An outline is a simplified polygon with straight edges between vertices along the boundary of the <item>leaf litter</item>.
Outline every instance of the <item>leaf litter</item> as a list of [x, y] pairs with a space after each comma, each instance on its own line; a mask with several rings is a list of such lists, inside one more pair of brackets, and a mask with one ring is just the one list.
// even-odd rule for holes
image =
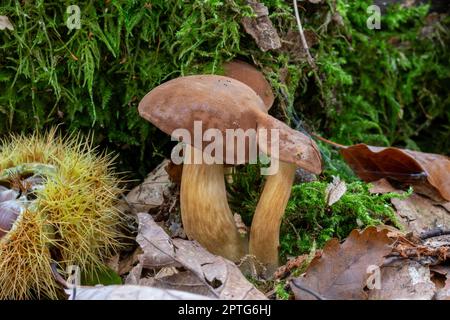
[[[435, 233], [448, 229], [448, 202], [436, 201], [437, 197], [429, 198], [421, 194], [413, 193], [405, 198], [391, 200], [403, 229], [399, 231], [390, 226], [370, 227], [364, 230], [355, 230], [341, 243], [336, 239], [330, 240], [323, 249], [290, 260], [274, 274], [274, 279], [287, 279], [287, 287], [291, 289], [296, 299], [449, 299], [450, 285], [448, 266], [450, 243], [449, 235]], [[141, 186], [135, 188], [127, 197], [127, 203], [136, 215], [139, 225], [136, 241], [139, 245], [127, 259], [113, 261], [122, 276], [126, 275], [125, 285], [122, 289], [82, 288], [77, 298], [107, 298], [123, 296], [141, 298], [156, 296], [177, 299], [189, 298], [202, 297], [206, 299], [266, 299], [265, 295], [247, 280], [235, 264], [210, 253], [195, 242], [173, 237], [180, 237], [171, 230], [173, 223], [167, 224], [167, 215], [159, 222], [153, 219], [176, 207], [177, 203], [168, 205], [176, 196], [176, 175], [166, 160], [150, 174]], [[324, 201], [330, 207], [346, 193], [346, 183], [335, 176], [327, 189]], [[375, 193], [395, 192], [404, 195], [403, 186], [388, 178], [372, 182], [370, 192]], [[242, 227], [242, 232], [246, 232], [240, 216], [235, 214], [236, 223]], [[306, 271], [298, 278], [298, 270]], [[432, 235], [428, 238], [421, 239], [422, 235]], [[101, 290], [95, 294], [94, 289]], [[138, 288], [143, 288], [141, 293]]]

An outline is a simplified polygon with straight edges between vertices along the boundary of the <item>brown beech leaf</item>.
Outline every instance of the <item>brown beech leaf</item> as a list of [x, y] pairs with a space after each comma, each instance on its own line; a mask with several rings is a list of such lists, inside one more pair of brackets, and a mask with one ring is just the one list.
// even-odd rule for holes
[[367, 269], [376, 266], [380, 266], [383, 262], [385, 256], [392, 251], [391, 242], [387, 235], [388, 231], [385, 229], [378, 231], [376, 227], [368, 227], [363, 232], [354, 229], [342, 245], [336, 238], [331, 240], [325, 245], [321, 258], [315, 257], [312, 261], [307, 270], [305, 275], [294, 280], [291, 286], [297, 300], [303, 300], [316, 299], [312, 295], [296, 286], [296, 284], [307, 288], [319, 294], [327, 299], [367, 299], [367, 294], [364, 290], [368, 279], [371, 274]]
[[[179, 239], [171, 239], [149, 214], [143, 213], [138, 213], [139, 229], [136, 239], [144, 253], [139, 258], [140, 263], [131, 271], [126, 281], [127, 284], [148, 285], [165, 289], [177, 289], [214, 298], [227, 299], [265, 299], [264, 294], [257, 290], [244, 276], [234, 263], [223, 258], [210, 253], [196, 242]], [[143, 269], [158, 270], [163, 268], [171, 268], [171, 274], [150, 278], [141, 278], [144, 274]], [[174, 272], [178, 267], [180, 272]]]
[[405, 199], [390, 199], [395, 208], [396, 214], [399, 218], [399, 221], [405, 229], [411, 231], [416, 235], [420, 235], [424, 232], [440, 227], [444, 229], [450, 229], [450, 213], [442, 207], [434, 204], [430, 199], [417, 194], [413, 194]]
[[450, 213], [450, 202], [445, 202], [447, 203], [439, 204]]
[[407, 259], [399, 259], [391, 263], [382, 267], [380, 274], [380, 286], [369, 291], [369, 300], [431, 300], [435, 294], [436, 288], [430, 277], [430, 271], [429, 267], [420, 263], [419, 262]]
[[[439, 203], [437, 204], [428, 198], [415, 193], [405, 199], [393, 198], [391, 202], [395, 208], [395, 212], [398, 218], [399, 223], [403, 226], [405, 231], [410, 231], [414, 233], [414, 235], [419, 236], [423, 233], [438, 227], [445, 229], [450, 229], [450, 211], [446, 208], [446, 204]], [[372, 187], [368, 190], [372, 193], [395, 193], [402, 194], [404, 191], [396, 189], [385, 179], [381, 179], [371, 183]]]
[[67, 294], [69, 294], [69, 300], [200, 300], [211, 299], [203, 296], [176, 290], [169, 290], [144, 286], [128, 285], [113, 285], [109, 286], [87, 287], [78, 287], [76, 291], [70, 290], [66, 290]]
[[425, 153], [391, 147], [386, 148], [369, 146], [364, 144], [358, 144], [353, 146], [343, 147], [340, 150], [345, 160], [359, 177], [366, 182], [370, 182], [385, 178], [391, 179], [405, 184], [412, 185], [415, 191], [426, 195], [436, 200], [445, 202], [450, 201], [450, 159], [443, 155]]
[[390, 184], [389, 181], [384, 178], [379, 180], [372, 182], [371, 183], [372, 186], [370, 187], [369, 192], [373, 194], [377, 194], [394, 193], [402, 194], [404, 192], [401, 190], [397, 189]]
[[[281, 50], [289, 53], [290, 57], [295, 61], [303, 61], [306, 59], [307, 55], [303, 46], [300, 34], [299, 34], [298, 30], [294, 30], [290, 29], [286, 33], [282, 35], [282, 46]], [[304, 31], [304, 35], [309, 48], [313, 47], [319, 44], [319, 36], [315, 32], [311, 30], [305, 29]]]
[[437, 273], [444, 278], [440, 287], [438, 287], [438, 291], [436, 293], [435, 299], [438, 300], [449, 300], [450, 302], [450, 266], [446, 266], [438, 265], [439, 266], [434, 266], [430, 268], [432, 272], [436, 274]]

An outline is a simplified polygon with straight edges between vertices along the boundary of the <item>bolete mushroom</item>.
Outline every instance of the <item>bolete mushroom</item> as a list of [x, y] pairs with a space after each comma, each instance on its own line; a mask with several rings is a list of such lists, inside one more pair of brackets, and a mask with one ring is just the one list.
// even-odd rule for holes
[[[168, 134], [174, 135], [177, 129], [184, 129], [195, 136], [195, 123], [199, 121], [205, 130], [214, 129], [226, 137], [227, 130], [256, 130], [258, 138], [247, 136], [246, 147], [256, 142], [260, 149], [269, 155], [273, 153], [272, 128], [279, 134], [279, 153], [271, 155], [283, 161], [295, 164], [317, 174], [321, 171], [321, 159], [314, 142], [304, 134], [290, 128], [285, 124], [264, 112], [265, 106], [260, 97], [249, 87], [240, 81], [227, 77], [211, 75], [181, 77], [167, 82], [150, 91], [141, 101], [139, 105], [140, 115]], [[236, 261], [246, 253], [245, 242], [239, 235], [227, 202], [222, 164], [185, 163], [183, 167], [180, 198], [183, 224], [188, 237], [196, 240], [210, 251]], [[228, 164], [239, 164], [243, 160], [235, 153], [238, 140], [233, 138], [233, 145], [224, 142], [221, 156], [219, 148], [215, 149], [217, 158]], [[193, 146], [185, 148], [186, 154], [202, 155], [206, 148], [205, 143], [197, 144], [192, 140], [184, 142]], [[261, 144], [259, 137], [264, 128], [270, 132], [266, 144]], [[249, 160], [250, 152], [246, 152], [244, 162]]]

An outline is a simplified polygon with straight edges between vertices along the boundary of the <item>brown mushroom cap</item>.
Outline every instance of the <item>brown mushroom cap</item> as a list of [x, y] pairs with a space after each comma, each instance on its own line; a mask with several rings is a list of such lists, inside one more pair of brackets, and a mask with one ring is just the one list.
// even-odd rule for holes
[[[148, 93], [141, 101], [139, 105], [139, 113], [144, 118], [166, 133], [172, 135], [174, 130], [183, 128], [189, 131], [194, 138], [194, 121], [202, 121], [202, 131], [212, 128], [220, 130], [225, 140], [226, 129], [241, 129], [245, 131], [249, 129], [267, 129], [270, 134], [270, 129], [278, 129], [280, 138], [279, 160], [294, 163], [300, 167], [315, 173], [321, 173], [321, 158], [317, 146], [311, 138], [302, 133], [292, 129], [280, 121], [263, 112], [264, 108], [264, 103], [250, 87], [239, 81], [228, 77], [212, 75], [202, 75], [176, 78], [157, 87]], [[233, 159], [226, 159], [226, 163], [233, 164]], [[269, 153], [270, 149], [265, 148], [263, 152]]]
[[266, 107], [266, 111], [270, 109], [274, 102], [274, 95], [271, 86], [262, 73], [259, 71], [252, 65], [240, 60], [234, 60], [224, 64], [225, 76], [235, 79], [244, 83], [253, 89], [263, 101]]
[[176, 129], [181, 128], [188, 129], [193, 135], [194, 121], [203, 121], [203, 131], [214, 127], [225, 133], [225, 129], [243, 129], [256, 128], [256, 120], [253, 115], [260, 109], [264, 109], [262, 101], [251, 88], [240, 82], [224, 76], [206, 75], [181, 77], [171, 80], [157, 87], [148, 93], [141, 101], [139, 105], [139, 112], [141, 116], [152, 123], [167, 134], [171, 134]]

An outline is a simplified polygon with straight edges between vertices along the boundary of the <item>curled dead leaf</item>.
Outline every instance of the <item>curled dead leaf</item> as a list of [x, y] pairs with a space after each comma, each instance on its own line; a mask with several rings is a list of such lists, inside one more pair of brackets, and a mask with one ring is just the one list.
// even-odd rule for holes
[[380, 273], [380, 286], [369, 291], [369, 300], [430, 300], [433, 298], [436, 289], [434, 284], [430, 279], [430, 272], [429, 267], [416, 261], [400, 259], [382, 267]]
[[[388, 230], [383, 230], [379, 231], [376, 227], [369, 227], [363, 231], [353, 230], [342, 245], [337, 239], [330, 240], [324, 247], [321, 257], [313, 259], [304, 276], [300, 277], [295, 280], [298, 284], [315, 292], [327, 299], [367, 299], [367, 294], [364, 290], [367, 284], [367, 280], [370, 275], [367, 271], [370, 266], [381, 266], [385, 256], [392, 251], [391, 241], [387, 235]], [[316, 299], [313, 295], [301, 289], [295, 283], [291, 286], [297, 300], [305, 300]]]
[[366, 182], [370, 182], [385, 178], [397, 181], [414, 187], [415, 192], [424, 194], [437, 201], [447, 202], [450, 201], [450, 160], [447, 156], [419, 152], [391, 147], [387, 148], [369, 146], [364, 144], [358, 144], [350, 147], [341, 146], [340, 151], [345, 160], [358, 176]]
[[[159, 225], [155, 223], [150, 215], [145, 213], [138, 213], [139, 231], [136, 240], [144, 252], [139, 258], [140, 263], [131, 271], [125, 283], [132, 284], [149, 285], [173, 289], [177, 288], [215, 298], [224, 299], [266, 299], [263, 293], [257, 290], [243, 275], [235, 264], [223, 258], [210, 253], [196, 242], [179, 239], [171, 239]], [[171, 268], [173, 267], [184, 271], [182, 272], [174, 273], [164, 277], [154, 278], [142, 278], [144, 269], [150, 269], [154, 272], [163, 268]]]

